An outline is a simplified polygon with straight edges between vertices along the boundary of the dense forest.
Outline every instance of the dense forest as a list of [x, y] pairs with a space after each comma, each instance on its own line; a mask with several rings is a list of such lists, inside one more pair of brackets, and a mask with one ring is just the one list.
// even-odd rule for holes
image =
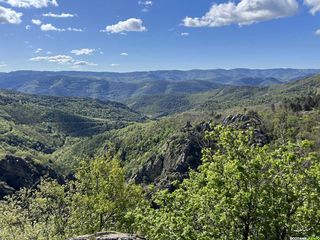
[[0, 240], [20, 240], [41, 239], [63, 240], [82, 235], [106, 231], [133, 233], [151, 240], [268, 239], [288, 239], [297, 237], [315, 240], [320, 234], [320, 75], [282, 84], [267, 86], [221, 86], [201, 92], [174, 92], [133, 96], [124, 101], [130, 106], [115, 102], [71, 97], [58, 97], [31, 95], [5, 90], [0, 91], [0, 198]]

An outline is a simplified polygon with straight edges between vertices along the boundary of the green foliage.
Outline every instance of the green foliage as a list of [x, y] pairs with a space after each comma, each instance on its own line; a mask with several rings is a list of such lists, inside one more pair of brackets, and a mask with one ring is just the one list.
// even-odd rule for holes
[[7, 200], [0, 203], [0, 208], [1, 212], [0, 219], [0, 238], [6, 240], [11, 240], [19, 239], [23, 240], [32, 239], [37, 239], [41, 240], [47, 239], [60, 240], [64, 239], [66, 232], [65, 232], [69, 214], [66, 195], [64, 186], [60, 186], [56, 182], [50, 181], [43, 181], [38, 190], [36, 191], [25, 189], [22, 190], [15, 195], [7, 198]]
[[142, 194], [140, 187], [126, 184], [124, 171], [120, 166], [118, 160], [112, 160], [107, 164], [105, 163], [105, 159], [97, 159], [87, 166], [84, 161], [75, 177], [81, 180], [76, 182], [73, 187], [75, 189], [71, 191], [71, 215], [69, 224], [75, 233], [93, 233], [105, 230], [119, 230], [124, 229], [129, 230], [125, 227], [130, 225], [125, 217], [128, 211], [140, 205]]
[[132, 176], [137, 169], [145, 164], [152, 155], [160, 153], [165, 146], [169, 138], [175, 135], [183, 135], [182, 129], [189, 120], [193, 126], [205, 120], [209, 121], [209, 116], [201, 113], [194, 113], [190, 114], [186, 113], [171, 117], [163, 118], [156, 121], [150, 121], [143, 123], [136, 123], [124, 128], [109, 131], [102, 134], [96, 135], [89, 138], [82, 139], [76, 143], [66, 144], [54, 154], [55, 162], [65, 171], [71, 170], [80, 163], [77, 159], [90, 158], [97, 156], [104, 156], [106, 152], [114, 154], [119, 154], [120, 157], [128, 176]]
[[88, 99], [40, 96], [29, 95], [5, 91], [0, 91], [0, 155], [10, 154], [22, 157], [31, 157], [46, 163], [53, 159], [52, 153], [69, 143], [78, 141], [83, 138], [93, 136], [114, 129], [122, 128], [134, 122], [140, 122], [145, 120], [143, 116], [131, 110], [123, 104], [108, 101], [104, 102], [96, 100]]
[[266, 111], [261, 112], [269, 134], [273, 136], [274, 141], [280, 144], [284, 144], [289, 141], [293, 142], [305, 140], [309, 140], [314, 143], [313, 148], [315, 152], [319, 153], [320, 147], [320, 111], [314, 111], [299, 113], [294, 113], [285, 111], [280, 108], [275, 112]]
[[253, 135], [250, 132], [246, 133], [228, 128], [217, 126], [213, 132], [208, 133], [208, 138], [216, 142], [215, 148], [203, 150], [203, 164], [197, 172], [192, 172], [189, 179], [185, 180], [174, 193], [163, 191], [156, 195], [154, 200], [158, 208], [141, 209], [136, 215], [138, 223], [136, 227], [147, 235], [149, 239], [157, 240], [168, 239], [245, 239], [286, 239], [293, 236], [306, 236], [320, 233], [319, 223], [320, 219], [319, 209], [320, 201], [320, 163], [313, 153], [309, 153], [310, 142], [304, 141], [298, 144], [258, 147], [250, 144]]
[[285, 98], [283, 102], [283, 105], [286, 110], [290, 110], [294, 112], [306, 111], [310, 111], [316, 108], [319, 108], [320, 106], [320, 95], [318, 95], [316, 91], [314, 91], [303, 95], [304, 96], [300, 96], [292, 98], [291, 99]]
[[[20, 156], [28, 156], [45, 161], [53, 160], [61, 171], [68, 173], [80, 165], [75, 180], [63, 186], [51, 181], [43, 181], [37, 190], [24, 190], [0, 203], [0, 239], [65, 239], [71, 236], [96, 232], [101, 230], [136, 231], [145, 234], [152, 240], [173, 239], [286, 239], [292, 236], [319, 236], [320, 215], [320, 165], [319, 161], [320, 129], [319, 94], [314, 89], [320, 89], [320, 77], [313, 77], [301, 81], [280, 86], [267, 88], [245, 87], [226, 87], [210, 92], [186, 95], [169, 95], [145, 98], [134, 103], [136, 107], [151, 114], [170, 114], [192, 109], [209, 112], [212, 116], [222, 116], [244, 108], [247, 113], [254, 109], [262, 115], [268, 131], [273, 139], [272, 144], [261, 148], [251, 144], [252, 135], [228, 128], [215, 127], [215, 131], [208, 133], [208, 140], [217, 143], [212, 149], [203, 149], [203, 164], [197, 171], [190, 171], [190, 178], [185, 180], [175, 192], [161, 191], [153, 197], [152, 208], [145, 205], [141, 188], [126, 183], [125, 176], [129, 178], [153, 156], [164, 152], [168, 144], [179, 145], [174, 141], [168, 142], [173, 136], [178, 142], [186, 136], [182, 129], [186, 122], [197, 123], [210, 120], [208, 114], [197, 112], [186, 113], [143, 123], [129, 123], [143, 121], [144, 117], [117, 103], [71, 98], [44, 97], [5, 92], [0, 92], [0, 154], [10, 153]], [[119, 156], [119, 160], [105, 160], [106, 153]], [[96, 156], [103, 156], [90, 161], [78, 162], [84, 158], [92, 159]], [[122, 169], [119, 162], [124, 165]]]
[[127, 216], [129, 212], [133, 211], [144, 203], [142, 191], [140, 187], [129, 184], [125, 182], [124, 173], [117, 160], [96, 159], [89, 163], [83, 163], [77, 172], [76, 179], [65, 185], [60, 185], [53, 181], [47, 180], [42, 182], [36, 190], [23, 189], [15, 195], [7, 198], [5, 201], [0, 202], [0, 239], [7, 240], [14, 240], [19, 239], [23, 240], [36, 239], [64, 240], [68, 237], [84, 234], [97, 232], [103, 230], [123, 230], [129, 232], [131, 231], [132, 218]]

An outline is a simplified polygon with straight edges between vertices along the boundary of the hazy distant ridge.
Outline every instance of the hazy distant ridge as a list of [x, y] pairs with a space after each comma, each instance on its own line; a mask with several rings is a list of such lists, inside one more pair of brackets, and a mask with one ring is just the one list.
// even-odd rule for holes
[[175, 70], [159, 71], [120, 73], [104, 72], [74, 72], [70, 71], [56, 72], [24, 71], [19, 71], [7, 73], [0, 73], [0, 88], [14, 90], [27, 93], [57, 96], [74, 96], [96, 98], [103, 100], [111, 100], [124, 101], [129, 98], [159, 94], [186, 94], [203, 92], [219, 88], [224, 85], [243, 86], [269, 86], [275, 84], [287, 83], [291, 81], [320, 73], [320, 69], [267, 69], [263, 70], [251, 69], [233, 69], [229, 70], [221, 69], [213, 70], [199, 70], [181, 71]]

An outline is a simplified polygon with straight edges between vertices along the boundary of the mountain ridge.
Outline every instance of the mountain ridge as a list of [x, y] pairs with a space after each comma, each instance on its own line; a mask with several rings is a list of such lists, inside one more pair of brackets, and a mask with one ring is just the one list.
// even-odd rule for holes
[[117, 101], [123, 103], [132, 98], [155, 95], [170, 94], [190, 94], [206, 92], [226, 86], [269, 86], [277, 84], [287, 83], [299, 79], [315, 75], [320, 74], [320, 70], [314, 69], [233, 69], [229, 70], [221, 69], [213, 70], [191, 70], [187, 71], [171, 70], [131, 72], [127, 73], [105, 72], [89, 72], [63, 71], [59, 72], [45, 71], [19, 71], [7, 73], [0, 73], [0, 88], [31, 94], [51, 96], [78, 97]]

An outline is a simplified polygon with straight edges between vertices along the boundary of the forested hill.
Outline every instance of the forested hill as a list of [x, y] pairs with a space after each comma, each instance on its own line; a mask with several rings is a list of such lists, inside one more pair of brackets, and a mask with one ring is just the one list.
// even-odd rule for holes
[[224, 86], [220, 88], [205, 92], [190, 94], [162, 94], [151, 96], [145, 96], [135, 97], [128, 100], [126, 102], [130, 107], [151, 117], [165, 116], [186, 111], [194, 110], [199, 111], [207, 111], [212, 112], [238, 106], [247, 107], [263, 104], [275, 104], [286, 98], [301, 96], [305, 96], [311, 92], [317, 92], [320, 87], [320, 75], [315, 75], [317, 76], [308, 77], [288, 83], [278, 85], [274, 85], [266, 87], [248, 86]]
[[[146, 118], [138, 113], [132, 110], [124, 104], [112, 101], [104, 101], [86, 98], [72, 97], [62, 97], [46, 96], [25, 94], [12, 91], [0, 90], [0, 103], [2, 107], [7, 106], [14, 106], [18, 105], [26, 107], [45, 108], [45, 110], [59, 111], [63, 111], [67, 112], [84, 117], [109, 120], [111, 122], [133, 122], [142, 121]], [[32, 116], [37, 118], [37, 115]]]
[[50, 97], [30, 95], [7, 91], [0, 91], [0, 152], [1, 156], [11, 154], [23, 157], [29, 156], [38, 160], [47, 161], [50, 155], [59, 148], [68, 143], [70, 138], [79, 138], [92, 136], [109, 130], [122, 128], [134, 122], [142, 122], [146, 120], [144, 116], [130, 109], [123, 104], [109, 101], [103, 101], [88, 99], [61, 97]]
[[225, 85], [238, 86], [269, 86], [275, 84], [285, 83], [305, 77], [320, 73], [320, 70], [312, 69], [307, 70], [293, 69], [269, 69], [265, 70], [243, 69], [233, 69], [229, 70], [219, 69], [214, 70], [168, 71], [135, 72], [129, 73], [79, 72], [52, 72], [20, 71], [0, 74], [0, 88], [18, 91], [25, 93], [58, 96], [70, 96], [87, 97], [105, 100], [109, 100], [124, 101], [130, 98], [142, 97], [146, 96], [167, 94], [189, 94], [200, 93], [220, 88]]

